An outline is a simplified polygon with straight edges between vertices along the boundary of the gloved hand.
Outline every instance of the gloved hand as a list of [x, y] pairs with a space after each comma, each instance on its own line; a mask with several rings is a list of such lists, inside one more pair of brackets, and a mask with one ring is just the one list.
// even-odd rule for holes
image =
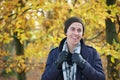
[[79, 54], [75, 53], [73, 54], [72, 55], [72, 62], [77, 64], [81, 69], [83, 69], [85, 65], [85, 61], [86, 62], [84, 58], [83, 60], [83, 57]]
[[69, 54], [65, 51], [61, 51], [63, 52], [60, 52], [57, 59], [55, 63], [56, 63], [58, 69], [60, 69], [62, 67], [62, 63], [67, 60], [67, 55]]

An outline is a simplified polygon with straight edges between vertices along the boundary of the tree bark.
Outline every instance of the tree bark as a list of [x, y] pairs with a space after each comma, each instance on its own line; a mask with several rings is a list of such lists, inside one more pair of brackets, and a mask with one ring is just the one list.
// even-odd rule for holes
[[[108, 18], [105, 20], [106, 24], [106, 39], [107, 43], [108, 43], [112, 45], [113, 43], [113, 41], [118, 42], [118, 38], [116, 30], [115, 22], [111, 22], [113, 21], [109, 18]], [[107, 68], [108, 79], [113, 80], [118, 80], [119, 78], [119, 71], [115, 69], [115, 68], [118, 63], [118, 59], [115, 59], [115, 60], [114, 64], [111, 60], [111, 57], [113, 56], [109, 55], [107, 57], [107, 63], [108, 61]], [[106, 3], [108, 6], [115, 4], [115, 1], [117, 0], [107, 0]], [[111, 11], [108, 11], [109, 14], [111, 14]]]
[[[16, 37], [14, 37], [15, 44], [16, 50], [16, 55], [21, 56], [19, 55], [24, 55], [24, 48], [23, 44], [21, 44], [19, 39]], [[17, 73], [17, 79], [20, 80], [26, 80], [26, 73], [23, 71], [19, 73]]]

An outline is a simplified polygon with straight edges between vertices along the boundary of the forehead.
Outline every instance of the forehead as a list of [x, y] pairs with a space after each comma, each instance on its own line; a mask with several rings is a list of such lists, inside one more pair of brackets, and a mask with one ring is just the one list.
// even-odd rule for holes
[[73, 22], [70, 26], [70, 27], [79, 28], [83, 28], [83, 25], [81, 23], [77, 22]]

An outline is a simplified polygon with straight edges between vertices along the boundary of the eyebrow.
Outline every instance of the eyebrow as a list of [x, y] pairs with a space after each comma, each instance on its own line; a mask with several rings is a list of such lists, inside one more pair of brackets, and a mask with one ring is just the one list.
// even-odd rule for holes
[[[76, 28], [73, 26], [69, 27], [72, 28]], [[80, 29], [82, 28], [77, 28]]]

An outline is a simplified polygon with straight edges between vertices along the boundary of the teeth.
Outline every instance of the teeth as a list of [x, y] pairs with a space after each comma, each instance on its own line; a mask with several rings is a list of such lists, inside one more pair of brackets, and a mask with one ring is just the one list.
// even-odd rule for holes
[[77, 37], [73, 37], [73, 39], [77, 39]]
[[77, 38], [72, 38], [75, 40], [77, 40]]

